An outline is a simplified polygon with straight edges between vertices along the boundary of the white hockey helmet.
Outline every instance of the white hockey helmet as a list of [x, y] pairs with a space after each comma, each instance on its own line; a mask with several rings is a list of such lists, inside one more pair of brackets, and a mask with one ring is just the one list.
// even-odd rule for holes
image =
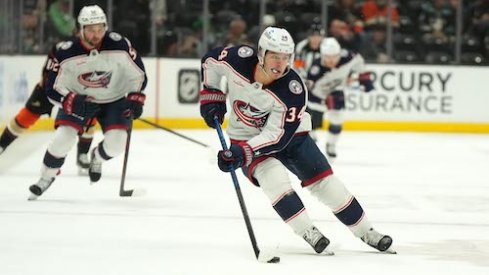
[[293, 63], [293, 57], [295, 46], [295, 44], [290, 33], [286, 29], [275, 27], [267, 27], [263, 32], [260, 37], [258, 43], [258, 54], [259, 64], [263, 65], [264, 58], [267, 51], [273, 51], [273, 52], [289, 54], [291, 55], [290, 62]]
[[89, 6], [84, 6], [80, 11], [78, 17], [78, 23], [80, 27], [80, 30], [83, 30], [83, 27], [87, 25], [100, 24], [105, 24], [106, 31], [108, 29], [106, 16], [102, 8], [101, 8], [97, 5], [91, 5]]
[[337, 40], [335, 38], [329, 37], [323, 39], [320, 46], [320, 53], [323, 57], [324, 55], [331, 56], [336, 56], [340, 55], [341, 51], [341, 47]]

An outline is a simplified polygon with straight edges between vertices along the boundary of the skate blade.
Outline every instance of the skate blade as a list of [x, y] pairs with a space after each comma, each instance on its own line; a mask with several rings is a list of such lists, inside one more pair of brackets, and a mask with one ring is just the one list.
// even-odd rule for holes
[[37, 199], [39, 196], [32, 193], [31, 193], [28, 198], [28, 201], [38, 200]]
[[381, 253], [386, 254], [396, 254], [398, 253], [394, 250], [392, 249], [388, 249], [386, 250], [381, 252]]
[[326, 249], [324, 251], [319, 254], [319, 255], [324, 256], [333, 256], [335, 255], [334, 251]]
[[78, 175], [81, 176], [88, 176], [88, 168], [83, 168], [79, 167], [78, 170]]

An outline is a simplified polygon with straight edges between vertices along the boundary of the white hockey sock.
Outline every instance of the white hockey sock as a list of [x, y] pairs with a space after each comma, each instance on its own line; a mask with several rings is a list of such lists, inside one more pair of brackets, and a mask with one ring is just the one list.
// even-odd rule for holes
[[363, 237], [372, 226], [370, 222], [364, 213], [364, 214], [360, 221], [353, 225], [347, 227], [352, 231], [352, 232], [355, 236], [360, 238]]
[[41, 178], [46, 179], [50, 179], [56, 177], [60, 169], [58, 168], [50, 168], [43, 164], [41, 168]]
[[96, 154], [97, 160], [104, 161], [117, 156], [123, 152], [124, 150], [127, 137], [127, 131], [119, 129], [113, 129], [115, 130], [110, 130], [104, 133], [104, 138], [103, 142], [101, 142], [99, 146], [102, 146], [104, 152], [106, 156], [101, 157], [99, 150], [96, 150]]
[[327, 144], [329, 144], [336, 145], [338, 141], [340, 134], [334, 134], [330, 132], [329, 131], [327, 138]]
[[330, 208], [338, 219], [350, 229], [355, 236], [360, 237], [364, 235], [367, 230], [372, 226], [365, 215], [365, 213], [360, 205], [353, 195], [349, 192], [341, 181], [333, 174], [323, 179], [318, 182], [307, 187], [310, 191], [312, 195], [319, 199], [323, 203]]
[[306, 210], [301, 200], [297, 194], [293, 189], [288, 178], [288, 173], [283, 164], [276, 159], [272, 158], [268, 158], [257, 165], [254, 170], [253, 175], [258, 181], [263, 191], [271, 201], [272, 205], [281, 218], [290, 226], [295, 233], [302, 237], [306, 229], [312, 226], [312, 222], [308, 215]]

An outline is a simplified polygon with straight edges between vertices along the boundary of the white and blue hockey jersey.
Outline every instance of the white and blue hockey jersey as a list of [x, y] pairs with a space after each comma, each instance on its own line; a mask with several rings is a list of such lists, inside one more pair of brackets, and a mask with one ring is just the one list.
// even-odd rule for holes
[[348, 78], [353, 74], [359, 74], [365, 71], [365, 62], [362, 56], [344, 49], [341, 52], [341, 57], [335, 68], [331, 69], [323, 65], [321, 58], [315, 59], [309, 70], [307, 77], [307, 81], [312, 81], [313, 85], [310, 89], [309, 99], [309, 103], [308, 107], [314, 110], [326, 112], [326, 106], [324, 101], [331, 92], [344, 90], [348, 84]]
[[308, 92], [300, 76], [293, 70], [289, 70], [279, 79], [266, 86], [254, 80], [254, 75], [258, 62], [256, 51], [248, 46], [237, 46], [228, 48], [221, 47], [212, 50], [202, 58], [202, 82], [205, 87], [219, 90], [222, 76], [227, 79], [228, 87], [228, 97], [231, 109], [227, 133], [232, 140], [241, 141], [246, 140], [252, 148], [256, 155], [269, 154], [280, 151], [287, 146], [295, 134], [311, 131], [311, 122], [309, 114], [305, 112], [307, 101]]
[[126, 38], [115, 32], [107, 32], [103, 39], [101, 46], [95, 49], [88, 49], [84, 47], [79, 38], [74, 38], [70, 40], [58, 43], [54, 55], [47, 63], [47, 68], [49, 72], [46, 86], [46, 90], [49, 98], [54, 104], [59, 104], [69, 92], [73, 92], [90, 97], [93, 102], [98, 103], [107, 103], [115, 101], [123, 97], [130, 92], [142, 92], [146, 86], [147, 80], [145, 69], [140, 56], [132, 47], [130, 42]]

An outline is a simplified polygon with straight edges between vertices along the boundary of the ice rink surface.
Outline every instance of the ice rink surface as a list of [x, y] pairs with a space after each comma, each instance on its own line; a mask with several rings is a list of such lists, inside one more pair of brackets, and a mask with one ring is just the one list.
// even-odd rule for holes
[[[259, 246], [281, 257], [281, 264], [261, 264], [255, 260], [230, 175], [219, 171], [209, 150], [160, 130], [138, 130], [133, 132], [126, 182], [127, 187], [146, 190], [145, 196], [124, 198], [118, 196], [122, 165], [122, 156], [105, 163], [101, 181], [91, 186], [87, 177], [78, 176], [74, 159], [75, 149], [68, 157], [60, 175], [47, 192], [36, 201], [27, 201], [29, 186], [37, 181], [45, 149], [53, 133], [36, 132], [27, 134], [14, 143], [0, 158], [0, 275], [61, 275], [190, 274], [194, 275], [263, 274], [308, 274], [373, 274], [448, 274], [489, 275], [489, 135], [451, 134], [344, 132], [338, 147], [338, 157], [333, 164], [333, 169], [362, 204], [368, 216], [378, 230], [392, 236], [397, 255], [379, 254], [356, 238], [325, 207], [300, 188], [298, 180], [290, 176], [316, 225], [331, 241], [335, 256], [316, 255], [306, 242], [292, 232], [275, 213], [261, 190], [253, 186], [238, 172], [239, 179]], [[219, 141], [215, 132], [210, 130], [181, 130], [182, 133], [218, 148]], [[323, 134], [319, 142], [322, 149], [325, 138]]]

